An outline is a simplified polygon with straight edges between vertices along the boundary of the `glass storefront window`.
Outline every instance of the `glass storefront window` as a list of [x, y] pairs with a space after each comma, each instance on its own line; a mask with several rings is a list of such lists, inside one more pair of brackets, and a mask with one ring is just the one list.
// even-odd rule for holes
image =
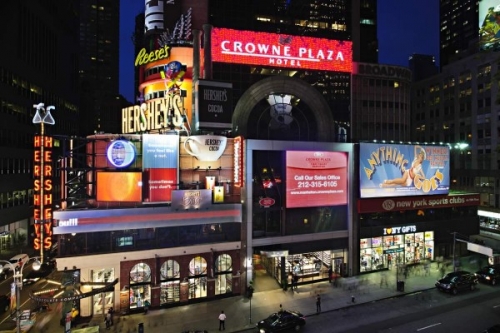
[[424, 260], [434, 260], [434, 231], [423, 232], [413, 233], [360, 239], [360, 272], [364, 272], [389, 268], [390, 269], [399, 265], [404, 265], [420, 263]]
[[174, 260], [166, 260], [162, 265], [160, 269], [160, 276], [161, 280], [160, 285], [161, 290], [160, 293], [160, 305], [164, 305], [172, 303], [180, 302], [180, 274], [179, 263]]
[[215, 270], [216, 268], [215, 276], [216, 280], [215, 293], [216, 295], [221, 294], [228, 293], [232, 292], [232, 259], [230, 255], [226, 254], [222, 254], [217, 257], [216, 261]]
[[[93, 314], [105, 314], [108, 308], [114, 307], [114, 291], [111, 291], [91, 296], [93, 297]], [[115, 279], [114, 268], [110, 268], [108, 269], [103, 269], [92, 272], [92, 282], [111, 283]]]
[[145, 306], [145, 302], [147, 301], [151, 304], [151, 287], [148, 283], [148, 285], [141, 285], [131, 286], [129, 291], [130, 295], [130, 309], [141, 308]]
[[190, 261], [189, 268], [189, 273], [190, 277], [188, 281], [189, 283], [189, 298], [191, 299], [205, 297], [207, 296], [207, 263], [205, 259], [201, 256], [197, 256]]
[[180, 278], [180, 271], [178, 262], [174, 260], [166, 260], [162, 265], [160, 271], [161, 278], [162, 280], [176, 278]]
[[145, 263], [137, 263], [131, 270], [129, 274], [130, 278], [129, 303], [130, 309], [134, 309], [141, 308], [145, 306], [145, 302], [151, 303], [151, 268]]
[[136, 283], [151, 282], [151, 270], [149, 266], [147, 264], [143, 263], [139, 263], [134, 266], [130, 272], [130, 277], [131, 283]]
[[364, 238], [366, 239], [361, 239], [360, 244], [360, 248], [363, 249], [372, 247], [371, 240], [371, 238]]

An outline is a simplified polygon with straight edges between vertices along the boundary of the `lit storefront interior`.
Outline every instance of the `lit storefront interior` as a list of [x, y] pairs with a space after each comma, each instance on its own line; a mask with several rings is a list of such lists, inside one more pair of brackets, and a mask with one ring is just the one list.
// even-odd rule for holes
[[[364, 238], [360, 240], [360, 268], [361, 272], [365, 272], [389, 268], [394, 264], [404, 264], [406, 265], [419, 263], [425, 260], [434, 260], [434, 231], [426, 231], [424, 232], [414, 232], [402, 234], [381, 236], [368, 238]], [[415, 226], [409, 226], [408, 229], [413, 230]], [[386, 230], [388, 229], [392, 231], [392, 228], [383, 228]]]

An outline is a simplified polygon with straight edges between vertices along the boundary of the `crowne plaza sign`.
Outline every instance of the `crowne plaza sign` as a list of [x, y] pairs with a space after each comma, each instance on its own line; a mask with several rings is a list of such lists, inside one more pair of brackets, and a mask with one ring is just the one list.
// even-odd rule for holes
[[212, 32], [212, 61], [217, 62], [244, 64], [299, 69], [309, 69], [352, 73], [352, 42], [328, 39], [260, 32], [244, 31], [221, 28], [214, 28]]

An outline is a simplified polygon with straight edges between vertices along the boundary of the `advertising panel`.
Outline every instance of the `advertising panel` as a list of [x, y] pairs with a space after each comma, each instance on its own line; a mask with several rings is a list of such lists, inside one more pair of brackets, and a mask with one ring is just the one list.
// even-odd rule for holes
[[500, 2], [497, 0], [483, 0], [479, 2], [479, 11], [478, 13], [479, 17], [478, 21], [479, 27], [478, 26], [479, 34], [479, 48], [482, 50], [500, 50]]
[[292, 151], [286, 151], [286, 208], [313, 207], [343, 205], [347, 204], [347, 154], [342, 152]]
[[427, 198], [420, 196], [416, 197], [374, 198], [367, 200], [358, 200], [358, 213], [388, 212], [393, 211], [401, 211], [423, 209], [435, 209], [451, 207], [468, 206], [478, 206], [480, 203], [480, 194], [450, 194], [448, 195], [438, 195]]
[[432, 146], [366, 143], [360, 143], [360, 198], [388, 197], [448, 194], [450, 182], [449, 171], [450, 155], [448, 146]]
[[134, 202], [142, 202], [142, 176], [140, 172], [97, 172], [97, 201], [111, 201]]
[[171, 208], [177, 210], [200, 209], [204, 209], [212, 205], [212, 190], [208, 189], [204, 189], [202, 190], [178, 190], [172, 191], [172, 201]]
[[197, 117], [200, 128], [232, 128], [232, 116], [233, 112], [232, 105], [232, 83], [216, 82], [212, 81], [200, 80], [196, 83], [196, 109], [198, 113], [198, 117]]
[[306, 69], [345, 72], [352, 73], [352, 42], [300, 36], [296, 36], [272, 33], [236, 30], [221, 28], [214, 28], [212, 32], [212, 60], [216, 62], [267, 66], [297, 69]]
[[165, 135], [143, 134], [143, 144], [142, 148], [144, 177], [145, 195], [144, 202], [171, 202], [171, 191], [177, 188], [178, 178], [179, 154], [179, 135]]

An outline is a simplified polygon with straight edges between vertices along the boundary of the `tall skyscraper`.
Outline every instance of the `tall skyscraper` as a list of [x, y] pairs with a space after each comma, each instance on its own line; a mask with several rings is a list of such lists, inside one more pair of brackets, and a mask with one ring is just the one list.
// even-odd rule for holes
[[462, 58], [468, 53], [467, 50], [472, 49], [473, 53], [477, 49], [478, 35], [478, 2], [471, 0], [440, 0], [440, 63], [441, 67], [448, 64], [454, 60]]
[[[351, 1], [345, 0], [333, 0], [325, 1], [309, 0], [293, 1], [277, 0], [269, 2], [263, 0], [245, 3], [236, 2], [228, 0], [216, 0], [210, 2], [209, 9], [210, 24], [217, 27], [278, 33], [293, 35], [353, 41], [353, 60], [371, 62], [378, 62], [376, 31], [376, 1], [362, 0]], [[243, 91], [258, 80], [271, 75], [285, 75], [299, 78], [309, 83], [319, 90], [328, 103], [338, 127], [348, 128], [350, 120], [350, 73], [344, 73], [300, 70], [296, 71], [274, 71], [263, 68], [251, 68], [245, 65], [214, 64], [214, 79], [224, 81], [230, 79], [233, 84], [235, 102], [240, 96]]]
[[[78, 1], [35, 1], [22, 0], [2, 2], [0, 6], [0, 37], [5, 48], [4, 52], [0, 52], [0, 89], [1, 93], [0, 114], [0, 198], [0, 246], [4, 248], [15, 242], [24, 243], [31, 233], [29, 229], [30, 221], [33, 216], [34, 186], [33, 181], [34, 163], [34, 135], [41, 132], [39, 125], [33, 123], [35, 112], [33, 104], [43, 103], [56, 108], [51, 112], [56, 124], [45, 127], [45, 134], [78, 135], [79, 98], [78, 75], [78, 46], [79, 32]], [[54, 193], [59, 190], [58, 173], [54, 167]]]
[[[114, 111], [102, 108], [104, 104], [110, 104], [118, 95], [119, 61], [119, 24], [120, 2], [113, 0], [89, 0], [80, 2], [80, 52], [79, 63], [81, 102], [81, 122], [80, 135], [86, 135], [102, 131], [117, 132], [118, 128], [110, 128], [110, 124], [119, 124], [119, 110]], [[109, 119], [114, 113], [116, 119]]]

